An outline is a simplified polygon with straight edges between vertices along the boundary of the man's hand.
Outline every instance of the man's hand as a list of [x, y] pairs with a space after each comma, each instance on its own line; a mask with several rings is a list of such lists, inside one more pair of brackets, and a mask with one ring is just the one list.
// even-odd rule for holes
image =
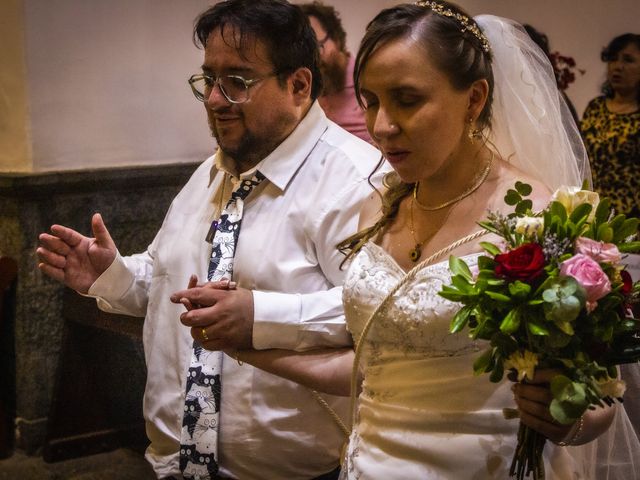
[[[175, 303], [182, 303], [188, 309], [180, 317], [180, 321], [186, 326], [191, 327], [191, 336], [205, 348], [209, 350], [232, 350], [252, 348], [253, 316], [253, 295], [250, 290], [235, 288], [235, 283], [224, 280], [216, 282], [211, 282], [198, 286], [174, 293], [171, 297], [171, 301]], [[191, 278], [189, 285], [197, 283]]]
[[39, 236], [40, 246], [36, 251], [40, 261], [38, 267], [43, 273], [75, 290], [85, 294], [98, 277], [111, 265], [117, 254], [117, 248], [104, 223], [100, 214], [96, 213], [92, 218], [92, 229], [94, 238], [89, 238], [69, 228], [59, 225], [52, 225], [51, 234], [43, 233]]

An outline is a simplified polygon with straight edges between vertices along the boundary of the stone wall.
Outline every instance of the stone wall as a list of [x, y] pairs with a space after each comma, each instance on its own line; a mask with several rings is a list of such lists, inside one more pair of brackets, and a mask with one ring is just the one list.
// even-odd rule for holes
[[[15, 368], [16, 430], [17, 447], [33, 454], [43, 445], [57, 372], [63, 332], [62, 312], [64, 287], [41, 274], [37, 268], [36, 248], [38, 235], [55, 223], [69, 226], [90, 236], [90, 219], [93, 213], [100, 212], [121, 253], [125, 255], [144, 250], [154, 237], [173, 198], [195, 169], [194, 163], [157, 167], [131, 168], [26, 175], [0, 174], [0, 254], [14, 258], [18, 263], [14, 327], [15, 365], [0, 365], [0, 368]], [[4, 343], [12, 339], [0, 339]]]

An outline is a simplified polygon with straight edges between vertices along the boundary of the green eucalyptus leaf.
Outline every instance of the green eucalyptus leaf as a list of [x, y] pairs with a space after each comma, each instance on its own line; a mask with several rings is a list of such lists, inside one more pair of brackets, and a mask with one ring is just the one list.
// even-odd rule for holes
[[509, 293], [514, 297], [525, 298], [531, 291], [531, 286], [528, 284], [517, 280], [508, 285]]
[[557, 288], [550, 288], [543, 291], [542, 296], [543, 300], [548, 303], [554, 303], [560, 300], [559, 291]]

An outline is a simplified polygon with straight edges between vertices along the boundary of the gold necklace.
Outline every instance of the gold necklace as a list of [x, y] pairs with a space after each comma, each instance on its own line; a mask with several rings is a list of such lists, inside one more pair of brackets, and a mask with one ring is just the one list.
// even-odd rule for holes
[[470, 187], [461, 194], [454, 198], [436, 206], [428, 206], [423, 204], [418, 200], [417, 195], [419, 187], [419, 182], [414, 183], [413, 195], [413, 199], [418, 207], [426, 211], [436, 211], [456, 203], [470, 195], [480, 187], [486, 179], [490, 171], [492, 164], [494, 154], [491, 150], [491, 156], [483, 170], [476, 175]]
[[453, 209], [450, 209], [433, 232], [421, 241], [418, 241], [414, 228], [413, 207], [414, 202], [417, 203], [416, 199], [412, 197], [410, 205], [410, 231], [415, 242], [414, 248], [409, 251], [409, 257], [411, 261], [415, 263], [421, 258], [422, 252], [422, 245], [429, 240], [434, 237], [447, 220], [450, 214]]

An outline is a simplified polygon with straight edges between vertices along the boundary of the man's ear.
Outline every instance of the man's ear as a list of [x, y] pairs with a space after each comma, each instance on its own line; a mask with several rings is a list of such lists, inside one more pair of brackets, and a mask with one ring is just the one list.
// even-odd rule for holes
[[292, 93], [298, 104], [306, 103], [311, 98], [312, 82], [312, 72], [307, 68], [303, 67], [299, 68], [289, 76], [288, 83]]
[[488, 97], [489, 89], [489, 85], [486, 79], [481, 79], [474, 82], [469, 89], [468, 118], [477, 119], [485, 105]]

